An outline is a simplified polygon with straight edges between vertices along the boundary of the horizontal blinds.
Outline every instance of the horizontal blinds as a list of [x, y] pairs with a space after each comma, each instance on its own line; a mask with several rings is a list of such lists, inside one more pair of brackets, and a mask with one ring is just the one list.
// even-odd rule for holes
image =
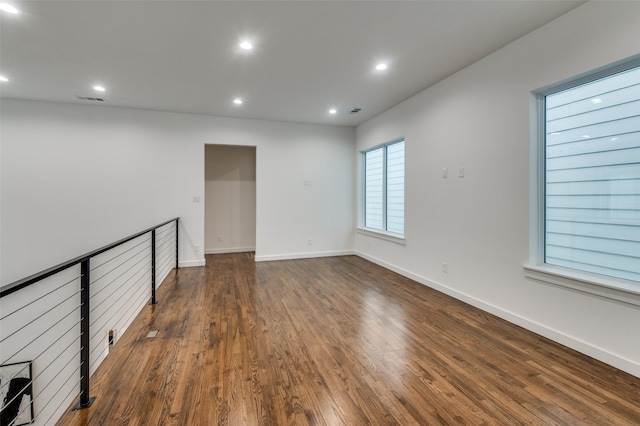
[[554, 94], [546, 96], [545, 193], [545, 261], [547, 263], [640, 282], [640, 67], [630, 70]]
[[365, 153], [365, 227], [374, 229], [383, 230], [383, 175], [384, 171], [383, 166], [383, 152], [384, 148], [380, 148]]
[[387, 146], [387, 231], [399, 234], [404, 234], [404, 173], [405, 143], [403, 141]]

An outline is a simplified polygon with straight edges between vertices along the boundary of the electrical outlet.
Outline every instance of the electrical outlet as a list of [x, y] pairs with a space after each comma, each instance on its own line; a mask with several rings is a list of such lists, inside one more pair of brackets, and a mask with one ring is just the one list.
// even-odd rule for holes
[[465, 174], [465, 170], [464, 167], [460, 167], [459, 170], [459, 175], [458, 173], [459, 178], [464, 178]]
[[447, 178], [448, 176], [448, 170], [447, 168], [443, 168], [442, 171], [442, 178]]
[[442, 272], [444, 273], [448, 273], [448, 264], [444, 262], [442, 264]]
[[107, 333], [106, 350], [106, 354], [108, 355], [115, 343], [116, 338], [116, 334], [115, 330], [108, 330]]
[[222, 242], [223, 240], [222, 236], [218, 235], [217, 240], [218, 242]]
[[307, 241], [307, 245], [312, 245], [312, 240], [309, 238]]

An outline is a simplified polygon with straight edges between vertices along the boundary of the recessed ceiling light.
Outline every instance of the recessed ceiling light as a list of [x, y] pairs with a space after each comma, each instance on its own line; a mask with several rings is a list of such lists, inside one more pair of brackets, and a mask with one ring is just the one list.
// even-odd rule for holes
[[386, 63], [378, 63], [375, 67], [376, 70], [381, 71], [386, 70], [388, 66], [387, 65]]
[[239, 98], [235, 98], [233, 101], [233, 103], [237, 105], [241, 105], [243, 102], [243, 100]]
[[251, 42], [244, 40], [246, 41], [242, 41], [239, 45], [240, 48], [244, 50], [251, 50], [253, 49], [253, 45]]
[[94, 87], [93, 85], [93, 89], [96, 91], [101, 92], [105, 92], [106, 90], [104, 86], [99, 85], [95, 85]]
[[591, 99], [591, 101], [593, 104], [597, 104], [602, 102], [602, 99], [600, 98], [593, 98], [595, 99]]
[[9, 80], [8, 78], [3, 75], [0, 75], [0, 81], [4, 82], [8, 82]]
[[586, 138], [584, 139], [589, 138], [590, 138], [590, 135], [586, 134], [585, 134], [581, 136], [583, 137], [581, 138]]
[[328, 110], [329, 114], [336, 114], [337, 112], [337, 110], [332, 108], [331, 110], [330, 108], [329, 112]]
[[7, 3], [0, 3], [0, 10], [12, 14], [19, 14], [20, 12], [18, 9], [11, 5]]

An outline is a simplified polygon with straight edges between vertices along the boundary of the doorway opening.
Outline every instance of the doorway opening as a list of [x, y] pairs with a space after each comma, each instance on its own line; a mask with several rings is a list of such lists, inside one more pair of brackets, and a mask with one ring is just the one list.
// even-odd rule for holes
[[256, 243], [256, 147], [224, 145], [205, 145], [205, 254], [248, 252], [255, 251]]

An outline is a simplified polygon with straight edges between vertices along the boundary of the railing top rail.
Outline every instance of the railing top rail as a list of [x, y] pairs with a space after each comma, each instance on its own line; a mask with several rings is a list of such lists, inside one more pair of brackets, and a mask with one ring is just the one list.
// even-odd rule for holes
[[0, 298], [1, 298], [44, 279], [93, 257], [105, 252], [154, 230], [175, 221], [179, 221], [179, 217], [177, 217], [156, 225], [112, 243], [59, 264], [32, 275], [11, 283], [4, 286], [0, 287]]

